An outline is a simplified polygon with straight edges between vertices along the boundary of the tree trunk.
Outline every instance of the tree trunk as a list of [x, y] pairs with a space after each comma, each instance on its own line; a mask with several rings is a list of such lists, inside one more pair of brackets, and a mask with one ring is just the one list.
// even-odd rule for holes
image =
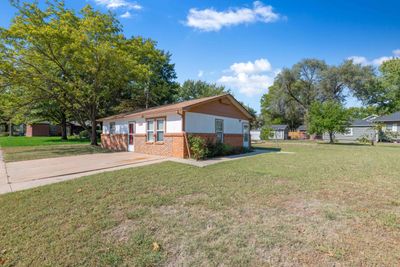
[[61, 122], [61, 135], [62, 133], [61, 138], [63, 140], [68, 140], [67, 135], [67, 123], [65, 114], [63, 112]]
[[9, 136], [13, 136], [13, 125], [11, 119], [9, 122]]
[[98, 145], [97, 142], [97, 134], [96, 129], [97, 127], [96, 120], [97, 119], [93, 118], [91, 120], [91, 145], [97, 146]]
[[334, 142], [333, 136], [333, 132], [329, 132], [330, 143], [333, 144]]

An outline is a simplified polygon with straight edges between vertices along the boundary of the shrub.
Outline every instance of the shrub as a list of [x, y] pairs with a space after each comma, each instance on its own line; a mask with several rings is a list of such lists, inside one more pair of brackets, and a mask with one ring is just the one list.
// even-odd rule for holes
[[357, 141], [358, 142], [363, 144], [367, 144], [371, 143], [371, 139], [369, 135], [367, 134], [365, 134], [356, 139]]
[[90, 136], [89, 132], [86, 130], [81, 130], [83, 131], [79, 132], [79, 138], [82, 139], [88, 139]]
[[261, 129], [260, 138], [262, 140], [269, 140], [272, 136], [271, 137], [272, 133], [272, 129], [268, 127], [264, 127]]
[[190, 135], [188, 139], [191, 153], [192, 157], [197, 160], [204, 159], [208, 156], [209, 152], [208, 151], [207, 143], [205, 139], [198, 136], [196, 136]]

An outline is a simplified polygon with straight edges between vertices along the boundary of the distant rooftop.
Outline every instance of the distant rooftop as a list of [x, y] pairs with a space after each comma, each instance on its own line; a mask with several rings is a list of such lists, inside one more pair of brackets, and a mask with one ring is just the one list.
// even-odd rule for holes
[[271, 125], [271, 128], [274, 130], [284, 130], [288, 128], [288, 125], [284, 124], [282, 125]]
[[382, 116], [379, 117], [374, 120], [376, 122], [385, 122], [396, 121], [400, 121], [400, 111], [396, 112], [395, 112], [391, 114]]

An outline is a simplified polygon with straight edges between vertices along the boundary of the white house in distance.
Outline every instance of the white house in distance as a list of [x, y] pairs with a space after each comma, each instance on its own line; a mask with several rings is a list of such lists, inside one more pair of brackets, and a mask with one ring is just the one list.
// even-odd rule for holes
[[101, 139], [102, 147], [114, 150], [129, 151], [166, 156], [185, 158], [189, 156], [188, 135], [196, 135], [214, 142], [218, 141], [236, 147], [250, 147], [250, 121], [254, 119], [252, 115], [230, 94], [208, 97], [186, 101], [174, 104], [166, 105], [135, 112], [116, 115], [100, 119], [103, 123]]

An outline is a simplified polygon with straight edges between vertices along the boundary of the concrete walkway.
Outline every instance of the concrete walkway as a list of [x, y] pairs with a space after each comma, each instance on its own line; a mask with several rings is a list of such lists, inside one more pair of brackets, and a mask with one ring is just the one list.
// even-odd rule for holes
[[6, 193], [11, 191], [11, 188], [8, 182], [8, 177], [6, 169], [6, 166], [3, 159], [3, 153], [1, 149], [0, 151], [0, 194]]
[[222, 162], [236, 160], [255, 156], [261, 154], [276, 152], [281, 153], [273, 150], [256, 150], [250, 153], [238, 155], [216, 158], [203, 161], [199, 161], [188, 159], [171, 158], [130, 152], [106, 153], [84, 155], [23, 161], [7, 163], [5, 164], [3, 160], [2, 152], [0, 149], [0, 194], [8, 193], [73, 179], [94, 174], [128, 168], [143, 166], [166, 161], [170, 161], [192, 165], [198, 167], [204, 167]]
[[[121, 152], [117, 153], [106, 153], [83, 155], [55, 158], [13, 162], [4, 164], [2, 159], [0, 165], [0, 194], [17, 191], [76, 178], [93, 174], [110, 171], [147, 165], [161, 162], [169, 160], [165, 157], [128, 152]], [[2, 166], [4, 171], [2, 172]]]
[[255, 149], [253, 152], [243, 154], [228, 156], [209, 159], [205, 160], [201, 160], [197, 161], [193, 159], [189, 159], [171, 158], [170, 161], [182, 163], [192, 165], [198, 167], [205, 167], [211, 165], [212, 165], [223, 162], [235, 160], [252, 157], [257, 155], [269, 153], [282, 153], [284, 152], [279, 152], [279, 150]]

